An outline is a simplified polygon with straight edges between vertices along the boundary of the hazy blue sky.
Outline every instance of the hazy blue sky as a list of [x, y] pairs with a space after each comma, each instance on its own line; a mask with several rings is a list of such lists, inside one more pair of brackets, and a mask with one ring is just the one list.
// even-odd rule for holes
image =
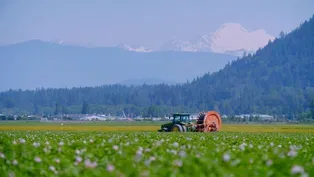
[[208, 34], [214, 31], [224, 23], [231, 22], [239, 23], [244, 27], [248, 29], [264, 28], [271, 35], [277, 36], [281, 30], [288, 32], [299, 25], [303, 21], [308, 19], [314, 14], [314, 0], [206, 0], [124, 0], [23, 0], [0, 0], [0, 43], [9, 43], [32, 39], [53, 40], [62, 40], [79, 43], [90, 43], [105, 46], [116, 45], [121, 42], [129, 44], [141, 44], [150, 47], [158, 47], [164, 42], [174, 36], [184, 39], [192, 38], [198, 34]]

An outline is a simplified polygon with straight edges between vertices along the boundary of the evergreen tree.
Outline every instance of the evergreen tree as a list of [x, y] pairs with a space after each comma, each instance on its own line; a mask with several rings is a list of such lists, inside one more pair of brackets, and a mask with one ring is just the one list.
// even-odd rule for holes
[[89, 114], [90, 108], [89, 109], [89, 104], [85, 101], [84, 100], [82, 107], [81, 114]]
[[314, 99], [312, 99], [310, 105], [310, 110], [312, 119], [314, 120]]
[[66, 106], [62, 106], [62, 114], [68, 114], [68, 110]]
[[61, 112], [61, 106], [58, 102], [55, 104], [55, 108], [54, 115], [59, 115]]
[[282, 30], [279, 35], [280, 38], [284, 38], [285, 36], [285, 34]]

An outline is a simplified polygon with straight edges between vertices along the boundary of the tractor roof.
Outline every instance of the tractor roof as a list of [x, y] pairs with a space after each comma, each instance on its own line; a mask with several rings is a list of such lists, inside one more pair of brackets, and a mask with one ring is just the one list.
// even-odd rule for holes
[[191, 115], [188, 113], [173, 113], [173, 115], [178, 115], [187, 116]]

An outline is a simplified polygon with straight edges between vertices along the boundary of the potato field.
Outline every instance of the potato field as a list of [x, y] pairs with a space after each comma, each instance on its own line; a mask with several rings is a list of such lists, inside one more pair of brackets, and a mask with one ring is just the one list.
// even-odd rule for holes
[[47, 176], [64, 176], [71, 177], [80, 176], [87, 177], [96, 176], [103, 177], [111, 176], [126, 177], [130, 176], [134, 177], [138, 176], [142, 177], [151, 176], [166, 177], [178, 176], [201, 177], [220, 176], [227, 177], [246, 176], [250, 177], [257, 176], [300, 176], [307, 177], [314, 176], [314, 137], [312, 132], [296, 132], [292, 133], [286, 132], [228, 132], [204, 133], [166, 133], [129, 131], [131, 132], [81, 131], [70, 131], [34, 130], [30, 131], [20, 130], [0, 130], [0, 173], [2, 177]]

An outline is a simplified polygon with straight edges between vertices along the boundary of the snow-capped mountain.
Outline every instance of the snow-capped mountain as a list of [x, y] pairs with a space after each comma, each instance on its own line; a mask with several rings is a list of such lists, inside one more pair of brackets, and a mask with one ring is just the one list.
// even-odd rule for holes
[[244, 28], [239, 24], [235, 23], [229, 23], [222, 25], [218, 30], [210, 35], [211, 45], [211, 50], [218, 53], [224, 53], [228, 51], [235, 51], [244, 50], [248, 52], [254, 52], [263, 47], [267, 44], [269, 40], [272, 40], [276, 39], [271, 35], [267, 34], [265, 30], [261, 29], [250, 31]]
[[[199, 52], [206, 52], [219, 53], [231, 55], [236, 56], [242, 56], [244, 52], [248, 54], [256, 52], [259, 48], [263, 48], [267, 44], [269, 40], [273, 41], [275, 38], [262, 29], [254, 30], [248, 30], [243, 27], [237, 23], [225, 23], [213, 33], [201, 35], [198, 35], [193, 39], [187, 41], [179, 39], [175, 37], [167, 41], [161, 46], [157, 49], [150, 49], [146, 47], [139, 45], [130, 45], [123, 43], [118, 44], [116, 47], [129, 51], [138, 52], [168, 51], [176, 51]], [[66, 45], [78, 45], [78, 43], [59, 40], [55, 43]], [[95, 47], [91, 44], [81, 44], [78, 46], [91, 47]]]
[[151, 52], [154, 50], [150, 49], [149, 49], [145, 47], [136, 45], [132, 45], [132, 46], [122, 43], [120, 44], [118, 44], [117, 47], [121, 48], [128, 51], [141, 52]]
[[60, 40], [40, 40], [42, 41], [49, 42], [62, 45], [73, 46], [78, 46], [85, 47], [89, 48], [98, 47], [91, 43], [84, 43], [72, 41]]
[[217, 30], [215, 32], [208, 35], [198, 35], [195, 39], [188, 41], [184, 41], [174, 38], [161, 46], [159, 50], [164, 50], [187, 51], [194, 52], [198, 51], [205, 52], [224, 53], [239, 56], [243, 55], [244, 52], [248, 53], [252, 53], [263, 47], [267, 44], [269, 40], [274, 40], [275, 38], [264, 31], [266, 30], [261, 29], [250, 31], [246, 29], [239, 24], [235, 23], [225, 23]]
[[172, 36], [172, 39], [164, 43], [158, 50], [163, 51], [186, 51], [195, 52], [197, 51], [193, 45], [190, 42], [186, 41], [185, 41], [178, 39], [174, 36], [173, 38]]

